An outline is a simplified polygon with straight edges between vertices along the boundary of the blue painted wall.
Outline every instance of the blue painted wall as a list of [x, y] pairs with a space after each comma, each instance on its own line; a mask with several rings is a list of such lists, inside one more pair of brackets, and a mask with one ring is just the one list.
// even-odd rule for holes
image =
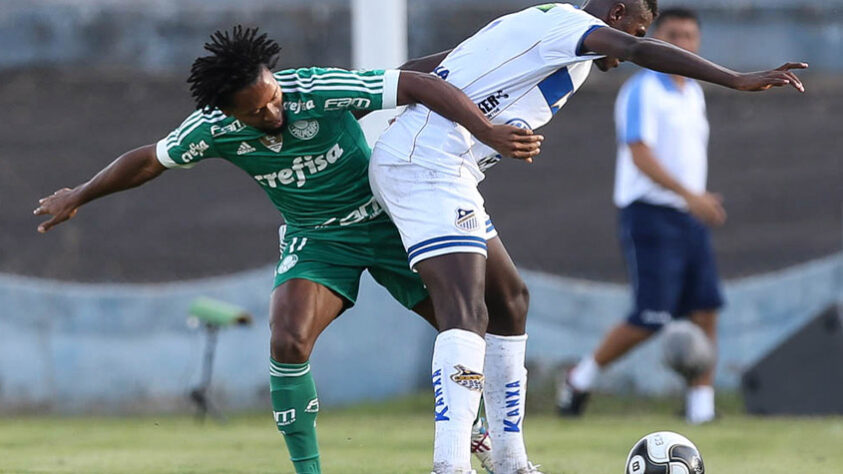
[[[225, 329], [220, 335], [215, 369], [214, 396], [228, 409], [265, 409], [268, 405], [268, 303], [272, 266], [225, 277], [187, 282], [146, 285], [87, 285], [0, 275], [0, 411], [119, 412], [174, 410], [186, 407], [185, 393], [198, 382], [204, 334], [186, 327], [187, 310], [193, 298], [205, 294], [242, 306], [256, 316], [252, 327]], [[396, 396], [426, 388], [434, 332], [427, 324], [392, 301], [384, 290], [365, 278], [358, 305], [330, 326], [316, 345], [312, 365], [322, 401], [327, 405]], [[828, 304], [843, 300], [843, 254], [778, 272], [727, 283], [728, 305], [720, 325], [721, 354], [717, 383], [720, 387], [736, 388], [741, 372]], [[627, 312], [629, 296], [624, 286], [581, 281], [525, 271], [524, 276], [532, 292], [529, 325], [528, 359], [539, 371], [591, 351], [604, 332]], [[679, 389], [680, 381], [661, 366], [657, 342], [652, 342], [613, 368], [601, 380], [602, 389], [643, 393], [665, 393]]]

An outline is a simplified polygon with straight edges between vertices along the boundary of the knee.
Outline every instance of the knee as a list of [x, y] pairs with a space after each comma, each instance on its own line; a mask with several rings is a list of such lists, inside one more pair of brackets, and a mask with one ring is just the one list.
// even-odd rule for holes
[[530, 296], [529, 291], [526, 285], [523, 281], [519, 281], [519, 285], [511, 290], [505, 295], [504, 306], [506, 308], [508, 319], [519, 325], [525, 325], [529, 306]]
[[303, 363], [309, 360], [313, 345], [313, 339], [308, 336], [307, 332], [299, 328], [281, 327], [272, 327], [272, 332], [270, 342], [270, 348], [271, 356], [276, 362], [294, 364]]

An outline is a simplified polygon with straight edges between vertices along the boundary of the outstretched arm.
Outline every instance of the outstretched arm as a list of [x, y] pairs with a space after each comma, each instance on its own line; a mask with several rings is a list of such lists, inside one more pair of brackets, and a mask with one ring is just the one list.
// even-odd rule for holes
[[739, 73], [718, 65], [699, 56], [660, 40], [649, 38], [639, 38], [612, 28], [599, 28], [586, 37], [583, 44], [586, 50], [599, 54], [617, 58], [623, 61], [629, 61], [646, 68], [666, 73], [680, 75], [705, 81], [742, 91], [762, 91], [770, 88], [790, 85], [804, 93], [804, 88], [800, 80], [791, 70], [808, 68], [806, 63], [787, 63], [777, 69], [748, 73]]
[[476, 104], [471, 101], [463, 92], [435, 75], [409, 71], [400, 71], [397, 95], [397, 105], [421, 103], [440, 115], [462, 125], [479, 140], [491, 147], [504, 156], [522, 159], [529, 161], [540, 152], [540, 146], [543, 136], [533, 135], [532, 131], [508, 125], [493, 125], [486, 117]]
[[[449, 54], [451, 50], [444, 51], [419, 58], [410, 59], [397, 69], [405, 71], [412, 71], [424, 73], [431, 73], [442, 61]], [[354, 110], [352, 113], [358, 121], [359, 120], [371, 113], [371, 110]]]
[[436, 67], [440, 64], [451, 51], [452, 50], [448, 50], [418, 58], [411, 59], [399, 67], [400, 70], [414, 71], [426, 73], [433, 72]]
[[88, 181], [72, 189], [68, 188], [59, 189], [51, 195], [39, 200], [39, 206], [34, 211], [34, 215], [49, 215], [53, 217], [38, 226], [38, 232], [45, 233], [55, 226], [75, 216], [79, 207], [88, 202], [106, 195], [138, 186], [160, 175], [166, 168], [158, 160], [156, 156], [156, 145], [152, 144], [135, 149], [122, 155]]

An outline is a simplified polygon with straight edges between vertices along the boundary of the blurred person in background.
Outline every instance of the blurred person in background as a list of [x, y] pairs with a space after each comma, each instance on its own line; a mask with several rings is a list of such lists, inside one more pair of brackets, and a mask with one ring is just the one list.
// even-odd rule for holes
[[[720, 196], [706, 191], [708, 126], [703, 90], [695, 80], [645, 69], [628, 80], [620, 90], [615, 109], [618, 148], [614, 194], [614, 201], [619, 210], [619, 236], [634, 295], [634, 308], [626, 320], [613, 327], [591, 355], [584, 357], [568, 374], [559, 394], [558, 407], [562, 416], [577, 416], [583, 413], [590, 392], [600, 371], [655, 334], [674, 318], [688, 318], [699, 326], [715, 345], [718, 309], [724, 304], [707, 226], [720, 226], [727, 220]], [[700, 45], [700, 22], [695, 12], [683, 7], [663, 10], [654, 22], [653, 36], [696, 54]], [[715, 416], [713, 368], [689, 382], [686, 399], [686, 421], [695, 424], [710, 422]]]

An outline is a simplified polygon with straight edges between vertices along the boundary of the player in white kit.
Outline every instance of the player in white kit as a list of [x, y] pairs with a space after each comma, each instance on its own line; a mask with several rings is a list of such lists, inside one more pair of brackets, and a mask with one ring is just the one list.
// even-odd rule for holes
[[[494, 474], [538, 473], [528, 461], [522, 435], [526, 382], [524, 363], [526, 343], [526, 290], [519, 295], [524, 312], [511, 311], [505, 314], [524, 314], [504, 321], [494, 318], [499, 313], [486, 305], [500, 288], [519, 288], [524, 286], [492, 225], [477, 188], [485, 170], [501, 157], [473, 137], [466, 129], [417, 104], [407, 108], [377, 142], [370, 161], [370, 179], [375, 197], [381, 202], [399, 229], [412, 268], [419, 272], [432, 297], [440, 333], [435, 342], [432, 366], [435, 412], [434, 474], [471, 472], [468, 439], [482, 392], [494, 447]], [[802, 91], [802, 84], [790, 70], [808, 67], [801, 63], [787, 64], [776, 70], [741, 75], [656, 39], [642, 38], [657, 13], [656, 0], [590, 0], [582, 10], [567, 4], [552, 3], [533, 7], [494, 20], [450, 52], [424, 59], [427, 64], [438, 64], [434, 72], [469, 96], [494, 124], [512, 124], [532, 131], [548, 122], [585, 80], [593, 63], [604, 72], [627, 60], [654, 70], [696, 78], [741, 90], [762, 90], [789, 84]]]

